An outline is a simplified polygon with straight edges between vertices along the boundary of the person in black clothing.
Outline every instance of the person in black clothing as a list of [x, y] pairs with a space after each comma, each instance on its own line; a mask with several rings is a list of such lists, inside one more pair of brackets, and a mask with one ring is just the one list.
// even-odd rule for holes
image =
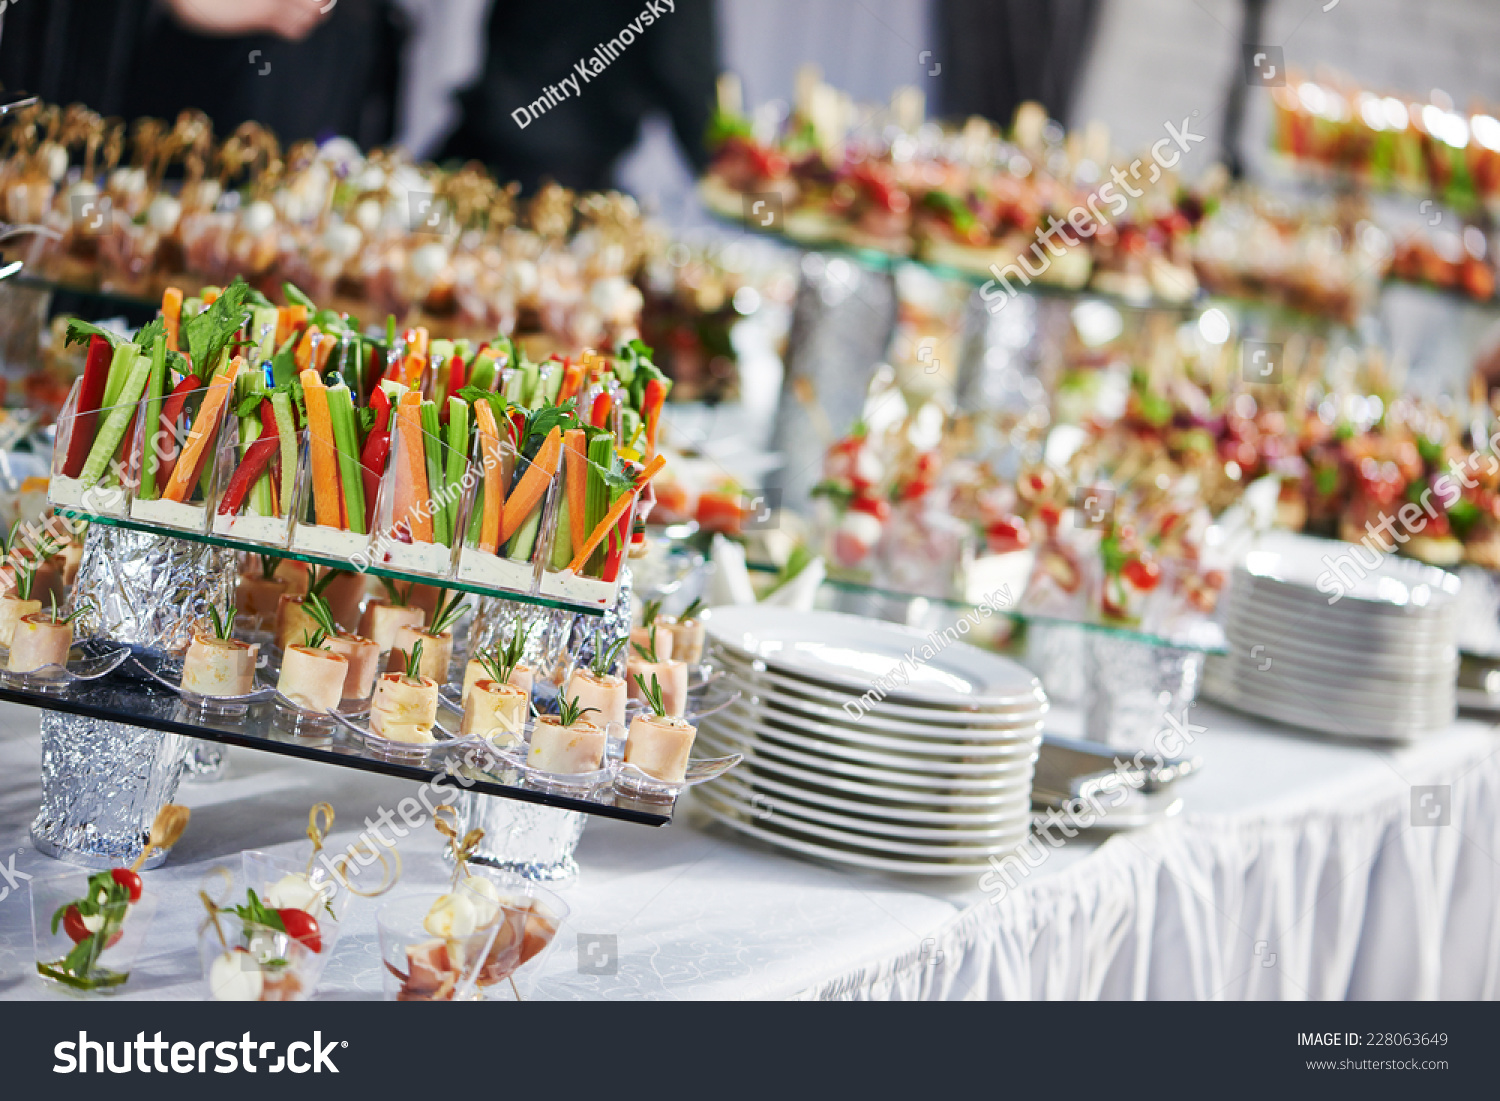
[[9, 90], [26, 90], [58, 105], [80, 102], [106, 116], [174, 118], [187, 107], [204, 110], [222, 137], [249, 119], [266, 124], [284, 144], [343, 133], [368, 146], [389, 142], [393, 131], [401, 30], [398, 10], [387, 0], [26, 0], [7, 5], [0, 34], [0, 82]]
[[[530, 192], [545, 178], [582, 190], [609, 187], [614, 161], [635, 143], [642, 118], [657, 110], [667, 113], [686, 158], [699, 170], [707, 164], [702, 140], [712, 113], [718, 63], [713, 0], [560, 0], [541, 3], [495, 0], [487, 28], [487, 55], [479, 78], [460, 95], [461, 119], [438, 159], [479, 160], [503, 179], [517, 179]], [[533, 115], [533, 103], [544, 109]]]

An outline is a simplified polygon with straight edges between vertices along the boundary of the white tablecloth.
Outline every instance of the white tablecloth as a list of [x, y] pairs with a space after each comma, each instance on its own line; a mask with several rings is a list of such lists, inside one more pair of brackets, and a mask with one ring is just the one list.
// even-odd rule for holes
[[[1184, 815], [1142, 831], [1069, 840], [994, 904], [977, 881], [927, 881], [849, 872], [785, 856], [706, 823], [687, 806], [666, 830], [592, 819], [578, 851], [584, 873], [561, 891], [574, 913], [534, 992], [543, 998], [1276, 998], [1494, 998], [1500, 979], [1500, 738], [1484, 724], [1465, 720], [1411, 748], [1396, 750], [1315, 740], [1203, 705], [1193, 711], [1204, 772], [1183, 784]], [[126, 998], [187, 998], [201, 996], [193, 936], [200, 914], [192, 894], [204, 872], [248, 847], [296, 849], [310, 804], [327, 798], [339, 811], [335, 841], [352, 839], [365, 819], [414, 792], [408, 782], [246, 751], [232, 751], [230, 775], [218, 783], [185, 785], [179, 798], [194, 808], [193, 823], [168, 864], [145, 878], [163, 904]], [[37, 712], [0, 704], [0, 868], [38, 876], [64, 868], [30, 850], [27, 826], [38, 802]], [[319, 991], [327, 999], [380, 996], [373, 901], [351, 911]], [[33, 971], [28, 896], [23, 886], [0, 899], [0, 998], [49, 998]], [[438, 890], [448, 874], [432, 831], [401, 843], [407, 871], [401, 890]], [[1449, 826], [1413, 826], [1413, 786], [1446, 785]], [[598, 951], [579, 966], [578, 934], [615, 936], [620, 956], [606, 968]]]

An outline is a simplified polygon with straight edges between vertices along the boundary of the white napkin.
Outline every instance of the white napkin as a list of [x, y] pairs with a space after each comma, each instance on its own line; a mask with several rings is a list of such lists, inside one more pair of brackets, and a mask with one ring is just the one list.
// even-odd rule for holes
[[800, 611], [813, 611], [818, 590], [826, 575], [826, 569], [823, 558], [819, 557], [808, 563], [806, 567], [783, 587], [763, 600], [764, 605], [789, 608]]
[[714, 535], [710, 555], [713, 568], [709, 582], [706, 603], [710, 607], [729, 605], [747, 605], [756, 603], [755, 593], [749, 577], [744, 548], [721, 535]]

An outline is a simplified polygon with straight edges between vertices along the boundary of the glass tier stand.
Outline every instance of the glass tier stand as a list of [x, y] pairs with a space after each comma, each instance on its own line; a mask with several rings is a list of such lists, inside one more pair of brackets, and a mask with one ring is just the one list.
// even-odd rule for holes
[[523, 785], [512, 772], [499, 769], [479, 772], [466, 761], [473, 745], [439, 746], [423, 757], [386, 756], [341, 725], [332, 722], [311, 730], [269, 702], [252, 704], [244, 715], [214, 715], [188, 706], [169, 690], [116, 673], [100, 680], [82, 682], [59, 691], [38, 692], [0, 683], [0, 699], [25, 706], [154, 730], [395, 777], [425, 784], [439, 779], [454, 789], [658, 827], [670, 823], [675, 804], [638, 802], [607, 788], [586, 797], [544, 791]]
[[[347, 557], [317, 555], [283, 547], [234, 539], [217, 534], [162, 527], [123, 517], [97, 514], [57, 505], [56, 512], [69, 518], [170, 538], [181, 539], [249, 554], [266, 555], [298, 561], [335, 570], [350, 571], [351, 563]], [[379, 577], [463, 592], [483, 597], [497, 597], [508, 601], [556, 609], [571, 613], [602, 617], [605, 610], [602, 606], [569, 602], [546, 596], [499, 589], [473, 582], [400, 570], [380, 565], [368, 565], [360, 571]]]

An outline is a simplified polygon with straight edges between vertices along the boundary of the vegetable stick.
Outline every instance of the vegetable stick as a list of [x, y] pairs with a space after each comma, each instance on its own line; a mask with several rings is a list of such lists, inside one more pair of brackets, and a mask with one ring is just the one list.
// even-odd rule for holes
[[307, 319], [307, 310], [305, 306], [300, 304], [293, 304], [278, 310], [278, 322], [276, 336], [276, 342], [278, 347], [299, 330], [305, 326]]
[[474, 402], [475, 418], [480, 440], [484, 485], [479, 543], [479, 549], [492, 554], [498, 553], [504, 494], [504, 465], [499, 432], [494, 413], [489, 401], [482, 398]]
[[181, 289], [170, 286], [163, 291], [162, 314], [166, 333], [167, 349], [173, 351], [180, 351], [179, 341], [182, 310], [184, 297]]
[[325, 390], [337, 451], [336, 458], [344, 505], [343, 516], [346, 528], [357, 534], [366, 534], [363, 483], [360, 473], [358, 446], [358, 428], [350, 390], [346, 385], [342, 385]]
[[398, 530], [404, 528], [413, 541], [432, 543], [432, 522], [424, 507], [429, 499], [421, 419], [421, 397], [416, 391], [409, 391], [401, 396], [397, 406], [397, 425], [395, 485], [397, 492], [393, 514]]
[[634, 487], [625, 493], [614, 503], [583, 546], [575, 555], [568, 568], [575, 573], [582, 569], [588, 559], [603, 540], [611, 527], [618, 523], [638, 493], [662, 469], [666, 461], [664, 456], [658, 455], [651, 459], [638, 478]]
[[307, 414], [315, 519], [317, 525], [335, 528], [343, 528], [342, 503], [339, 493], [335, 440], [325, 385], [317, 371], [309, 368], [302, 371], [300, 377], [303, 387]]
[[63, 470], [64, 477], [77, 479], [80, 475], [95, 437], [99, 415], [106, 391], [110, 365], [113, 357], [111, 345], [102, 337], [94, 335], [91, 339], [77, 401], [73, 426]]
[[558, 467], [561, 455], [561, 429], [554, 426], [539, 449], [534, 460], [522, 475], [504, 505], [499, 542], [504, 543], [519, 530], [523, 523], [541, 503]]
[[570, 429], [565, 433], [566, 461], [566, 486], [571, 546], [581, 546], [587, 535], [586, 499], [588, 474], [587, 435], [583, 429]]
[[243, 365], [243, 358], [236, 356], [229, 370], [218, 373], [210, 383], [202, 404], [190, 430], [183, 452], [163, 492], [163, 498], [182, 503], [197, 480], [201, 465], [227, 403], [233, 380], [239, 367]]
[[[79, 478], [87, 486], [96, 485], [103, 477], [128, 424], [135, 416], [137, 404], [149, 378], [151, 359], [144, 356], [137, 356], [118, 395], [119, 401], [104, 411], [105, 416]], [[123, 347], [134, 349], [132, 344]]]

